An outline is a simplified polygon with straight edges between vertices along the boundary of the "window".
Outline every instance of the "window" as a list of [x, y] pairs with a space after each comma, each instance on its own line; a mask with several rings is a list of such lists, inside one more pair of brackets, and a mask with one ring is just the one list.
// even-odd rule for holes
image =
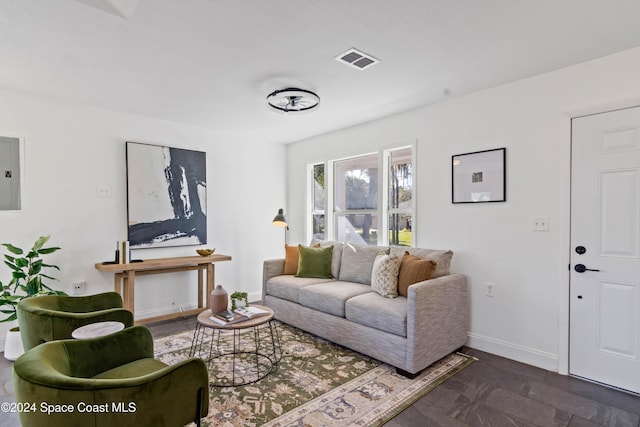
[[412, 224], [413, 204], [412, 200], [413, 178], [412, 148], [406, 148], [387, 152], [388, 175], [388, 226], [389, 244], [399, 246], [412, 246], [413, 242]]
[[404, 147], [345, 159], [328, 161], [326, 165], [322, 163], [309, 165], [309, 219], [308, 228], [312, 238], [343, 241], [356, 244], [412, 246], [414, 242], [412, 221], [414, 205], [413, 200], [413, 147]]
[[326, 202], [325, 185], [325, 166], [322, 162], [321, 164], [315, 164], [311, 166], [311, 190], [312, 198], [311, 221], [312, 237], [321, 240], [325, 239], [325, 229], [326, 225], [325, 220], [325, 206]]
[[375, 245], [378, 241], [379, 220], [378, 209], [378, 153], [334, 162], [334, 236], [336, 240], [354, 243]]

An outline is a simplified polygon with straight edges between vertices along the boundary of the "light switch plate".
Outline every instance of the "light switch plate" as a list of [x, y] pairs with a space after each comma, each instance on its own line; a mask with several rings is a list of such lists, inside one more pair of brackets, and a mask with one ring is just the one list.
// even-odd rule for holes
[[536, 216], [532, 217], [532, 223], [531, 227], [532, 231], [549, 231], [549, 217], [547, 216]]

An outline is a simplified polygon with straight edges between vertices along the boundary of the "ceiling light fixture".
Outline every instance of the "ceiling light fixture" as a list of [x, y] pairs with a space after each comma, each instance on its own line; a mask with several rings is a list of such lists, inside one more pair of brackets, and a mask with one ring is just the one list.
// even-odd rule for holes
[[319, 106], [320, 100], [319, 96], [313, 92], [307, 90], [296, 88], [289, 88], [285, 89], [277, 90], [267, 96], [267, 101], [270, 107], [275, 111], [286, 113], [297, 113], [306, 112], [315, 109]]

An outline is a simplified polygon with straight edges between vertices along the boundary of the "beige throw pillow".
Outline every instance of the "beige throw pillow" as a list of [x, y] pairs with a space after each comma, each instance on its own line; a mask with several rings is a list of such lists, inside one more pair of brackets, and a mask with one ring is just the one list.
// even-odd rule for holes
[[415, 283], [430, 279], [436, 268], [436, 262], [428, 259], [422, 259], [416, 256], [410, 255], [409, 252], [405, 252], [401, 261], [398, 279], [398, 294], [404, 296], [408, 296], [408, 287]]
[[394, 298], [398, 296], [398, 276], [400, 265], [400, 259], [394, 255], [389, 255], [382, 252], [375, 257], [372, 271], [371, 284], [372, 289], [385, 298]]

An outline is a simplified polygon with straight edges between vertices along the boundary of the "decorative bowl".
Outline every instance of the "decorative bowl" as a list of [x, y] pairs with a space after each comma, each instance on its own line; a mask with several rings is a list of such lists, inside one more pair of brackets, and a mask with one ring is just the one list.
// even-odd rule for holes
[[201, 256], [208, 256], [212, 255], [215, 251], [215, 248], [211, 249], [197, 249], [196, 252]]

